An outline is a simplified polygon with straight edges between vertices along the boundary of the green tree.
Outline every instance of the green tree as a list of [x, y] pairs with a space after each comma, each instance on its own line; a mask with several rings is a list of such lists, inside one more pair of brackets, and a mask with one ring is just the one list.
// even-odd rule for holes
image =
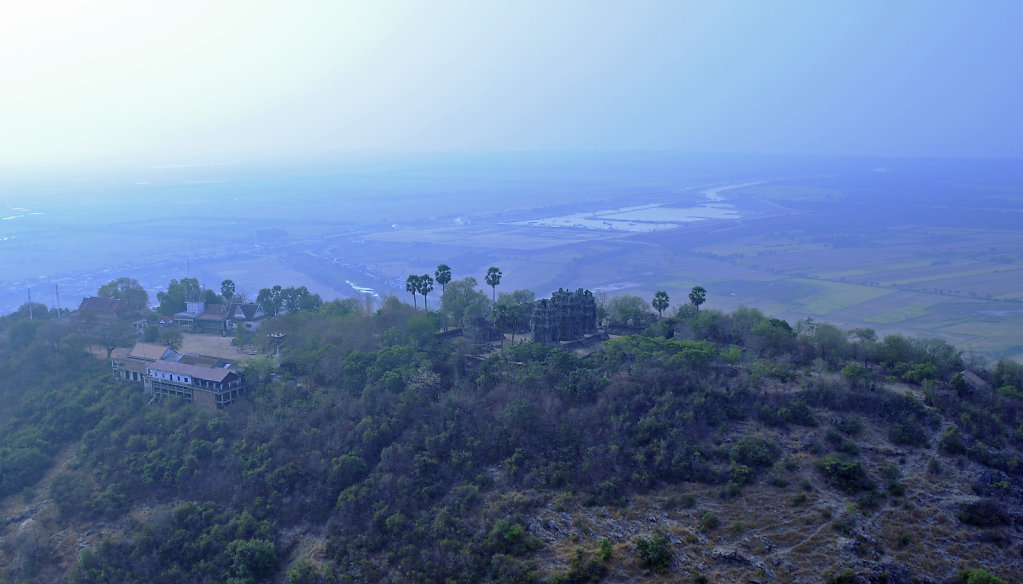
[[417, 308], [417, 301], [416, 296], [419, 291], [420, 283], [420, 276], [414, 275], [409, 275], [406, 280], [405, 287], [406, 291], [411, 293], [413, 295], [414, 303], [414, 308]]
[[277, 317], [282, 309], [284, 298], [282, 297], [283, 289], [280, 285], [276, 285], [271, 288], [264, 288], [260, 290], [257, 296], [257, 303], [261, 306], [264, 313], [270, 317]]
[[322, 300], [318, 294], [313, 294], [304, 286], [299, 286], [298, 288], [292, 287], [285, 288], [281, 290], [280, 295], [281, 307], [288, 313], [294, 314], [302, 311], [311, 312], [318, 312], [322, 305]]
[[183, 342], [183, 337], [182, 333], [174, 329], [168, 328], [164, 328], [158, 330], [158, 342], [175, 350], [179, 350]]
[[250, 539], [246, 540], [236, 540], [228, 543], [228, 549], [232, 562], [231, 568], [237, 579], [232, 579], [232, 582], [247, 583], [264, 582], [273, 572], [277, 562], [276, 550], [273, 542], [263, 539]]
[[519, 319], [516, 331], [522, 330], [528, 328], [533, 311], [535, 302], [535, 293], [527, 289], [522, 289], [507, 293], [501, 293], [497, 301], [498, 304], [506, 304], [515, 306], [518, 308], [515, 312]]
[[441, 309], [444, 316], [448, 318], [458, 326], [462, 326], [485, 314], [487, 310], [489, 302], [486, 298], [484, 293], [476, 290], [477, 282], [474, 278], [468, 277], [458, 281], [453, 281], [448, 284], [451, 288], [443, 293], [441, 299]]
[[12, 346], [18, 349], [22, 349], [28, 346], [34, 340], [36, 333], [43, 323], [42, 321], [32, 320], [25, 318], [15, 322], [8, 328], [8, 340]]
[[183, 278], [180, 282], [183, 292], [184, 300], [187, 302], [197, 302], [203, 298], [203, 291], [197, 278]]
[[171, 280], [166, 291], [157, 293], [157, 298], [160, 303], [159, 312], [165, 315], [172, 315], [185, 310], [185, 301], [202, 301], [203, 295], [201, 288], [197, 279], [193, 278], [184, 278], [179, 281], [175, 279]]
[[[15, 321], [22, 319], [41, 320], [48, 320], [58, 316], [56, 309], [52, 310], [48, 310], [45, 304], [34, 302], [26, 302], [20, 306], [18, 310], [4, 317], [0, 317]], [[63, 308], [62, 313], [66, 314], [69, 310]]]
[[437, 268], [434, 275], [437, 283], [439, 283], [442, 287], [442, 294], [446, 290], [446, 286], [451, 280], [452, 275], [451, 272], [451, 268], [445, 264], [440, 264]]
[[97, 296], [118, 299], [127, 308], [135, 310], [144, 310], [148, 308], [149, 296], [147, 292], [137, 280], [125, 277], [121, 277], [110, 282], [100, 287], [97, 292]]
[[498, 298], [498, 302], [504, 302], [510, 304], [514, 304], [525, 307], [531, 305], [535, 300], [535, 293], [527, 289], [521, 289], [508, 293], [502, 293], [500, 298]]
[[821, 323], [816, 327], [810, 340], [818, 356], [825, 361], [831, 364], [835, 364], [848, 353], [848, 342], [845, 333], [839, 328], [827, 323]]
[[669, 542], [665, 535], [659, 534], [648, 540], [641, 537], [636, 539], [636, 552], [642, 566], [654, 572], [661, 573], [666, 572], [672, 560], [672, 555], [669, 546]]
[[215, 304], [221, 304], [223, 300], [222, 296], [215, 291], [211, 289], [203, 289], [202, 292], [202, 299], [206, 305]]
[[128, 347], [134, 344], [136, 336], [135, 328], [128, 322], [118, 319], [111, 319], [105, 322], [99, 323], [93, 328], [93, 342], [105, 348], [107, 352], [107, 358], [109, 359], [114, 348], [121, 347]]
[[648, 303], [638, 296], [626, 295], [613, 297], [608, 306], [609, 317], [612, 323], [623, 325], [628, 325], [640, 327], [644, 327], [649, 325], [653, 319], [653, 315], [648, 308]]
[[855, 328], [847, 331], [847, 335], [857, 340], [852, 346], [854, 357], [862, 362], [865, 366], [869, 360], [875, 359], [878, 347], [877, 335], [873, 328]]
[[[499, 302], [493, 306], [493, 316], [494, 326], [503, 333], [507, 332], [511, 332], [512, 336], [512, 341], [514, 344], [514, 337], [515, 333], [520, 327], [522, 320], [522, 307], [518, 304]], [[502, 337], [502, 347], [503, 345], [503, 335]]]
[[688, 296], [692, 304], [699, 310], [700, 305], [704, 303], [706, 299], [706, 291], [703, 287], [699, 286], [694, 286], [691, 290]]
[[1008, 386], [1017, 390], [1023, 390], [1023, 365], [1010, 359], [1002, 358], [996, 364], [992, 376], [992, 381], [994, 386], [999, 388]]
[[999, 578], [980, 568], [963, 568], [956, 576], [952, 583], [955, 584], [1006, 584], [1005, 580]]
[[795, 333], [787, 322], [781, 319], [773, 318], [758, 322], [750, 332], [748, 347], [757, 355], [779, 356], [792, 352], [795, 346]]
[[229, 279], [224, 279], [221, 284], [221, 294], [224, 298], [227, 303], [230, 304], [231, 300], [234, 296], [236, 291], [236, 287], [234, 282]]
[[496, 286], [500, 284], [501, 279], [503, 275], [500, 269], [494, 266], [488, 268], [485, 278], [486, 283], [491, 286], [493, 290], [492, 301], [496, 302]]
[[657, 291], [654, 296], [652, 303], [652, 307], [657, 310], [659, 318], [663, 318], [663, 311], [669, 307], [670, 301], [669, 297], [666, 291]]
[[434, 290], [434, 281], [432, 277], [427, 274], [419, 275], [418, 286], [418, 293], [424, 297], [424, 308], [428, 313], [427, 296], [428, 294]]
[[143, 336], [142, 341], [149, 343], [154, 343], [158, 341], [160, 336], [160, 330], [158, 326], [154, 325], [149, 325], [151, 326], [147, 326], [143, 332]]

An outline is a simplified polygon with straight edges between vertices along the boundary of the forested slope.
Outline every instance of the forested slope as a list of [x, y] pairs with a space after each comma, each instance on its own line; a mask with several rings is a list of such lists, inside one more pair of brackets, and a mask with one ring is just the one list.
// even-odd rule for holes
[[223, 412], [203, 410], [174, 400], [148, 405], [139, 388], [112, 383], [107, 362], [88, 355], [80, 339], [57, 326], [24, 323], [16, 314], [1, 320], [0, 387], [6, 410], [0, 421], [0, 582], [409, 582], [836, 581], [941, 582], [993, 574], [1011, 581], [1023, 574], [1020, 522], [1023, 368], [1008, 361], [980, 373], [993, 387], [976, 386], [959, 373], [965, 367], [959, 352], [941, 341], [875, 336], [807, 321], [795, 327], [744, 308], [729, 315], [710, 310], [657, 323], [643, 334], [611, 339], [586, 356], [527, 342], [484, 353], [464, 339], [438, 341], [434, 317], [392, 300], [372, 312], [352, 303], [327, 303], [319, 313], [284, 316], [272, 325], [284, 334], [280, 365], [258, 358], [245, 367], [252, 388], [247, 398]]

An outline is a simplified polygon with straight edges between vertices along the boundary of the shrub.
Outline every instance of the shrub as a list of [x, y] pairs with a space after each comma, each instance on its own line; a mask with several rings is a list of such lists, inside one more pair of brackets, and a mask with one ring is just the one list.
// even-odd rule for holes
[[648, 540], [641, 537], [636, 539], [636, 551], [641, 565], [645, 568], [658, 573], [662, 573], [666, 572], [672, 558], [668, 540], [663, 534], [659, 534]]
[[288, 568], [286, 584], [334, 584], [337, 580], [328, 567], [315, 564], [307, 560], [301, 559], [294, 563]]
[[854, 494], [861, 490], [869, 490], [874, 488], [874, 484], [869, 478], [862, 464], [857, 461], [844, 461], [834, 454], [829, 454], [816, 462], [815, 465], [831, 485], [849, 494]]
[[994, 576], [982, 569], [976, 568], [967, 568], [960, 571], [951, 582], [954, 584], [1006, 584], [1005, 580]]
[[272, 574], [277, 561], [277, 556], [273, 542], [263, 539], [251, 539], [247, 540], [234, 540], [228, 544], [228, 550], [232, 560], [232, 570], [238, 578], [231, 579], [240, 583], [264, 581], [264, 579]]
[[504, 554], [519, 555], [536, 548], [539, 544], [539, 539], [527, 533], [524, 527], [520, 524], [501, 519], [496, 522], [486, 538], [486, 545], [491, 551]]
[[1008, 518], [995, 500], [983, 499], [963, 505], [957, 515], [961, 521], [970, 525], [984, 527], [994, 526], [1008, 523]]
[[839, 430], [849, 435], [856, 436], [863, 430], [863, 424], [859, 416], [855, 415], [848, 416], [850, 417], [840, 419], [836, 425]]
[[769, 465], [773, 463], [777, 455], [777, 447], [770, 443], [756, 438], [741, 438], [729, 451], [730, 458], [733, 462], [751, 467], [761, 467]]
[[825, 575], [825, 581], [829, 584], [854, 584], [859, 581], [851, 568], [846, 568], [838, 572], [830, 572]]
[[720, 525], [720, 521], [717, 515], [712, 510], [704, 510], [701, 515], [701, 530], [708, 531], [715, 529]]
[[906, 421], [894, 424], [889, 431], [889, 438], [896, 444], [922, 447], [926, 447], [927, 443], [927, 437], [920, 423], [913, 421]]
[[730, 483], [739, 486], [752, 483], [755, 475], [753, 469], [744, 464], [739, 464], [733, 461], [729, 466], [729, 473]]
[[881, 499], [877, 491], [869, 491], [859, 498], [857, 502], [857, 508], [865, 514], [871, 513], [879, 508], [881, 503]]
[[859, 446], [854, 442], [845, 438], [834, 428], [828, 428], [826, 435], [826, 440], [839, 452], [846, 454], [854, 455], [859, 453]]
[[580, 548], [576, 548], [575, 555], [570, 564], [568, 572], [554, 576], [549, 580], [550, 584], [580, 584], [592, 582], [598, 582], [603, 579], [607, 571], [607, 567], [600, 561]]

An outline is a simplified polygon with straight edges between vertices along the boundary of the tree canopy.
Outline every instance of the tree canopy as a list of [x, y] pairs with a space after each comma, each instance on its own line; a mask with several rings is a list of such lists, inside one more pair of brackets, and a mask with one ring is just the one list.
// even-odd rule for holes
[[149, 301], [149, 297], [148, 293], [137, 280], [126, 277], [121, 277], [101, 286], [97, 292], [97, 296], [101, 297], [114, 298], [120, 300], [121, 304], [127, 308], [135, 310], [148, 310]]
[[706, 290], [701, 286], [694, 286], [691, 290], [688, 296], [692, 304], [698, 309], [705, 302], [706, 298]]
[[236, 287], [234, 282], [229, 279], [224, 279], [221, 284], [221, 294], [226, 302], [230, 303], [234, 297], [236, 292]]
[[651, 304], [654, 309], [657, 310], [659, 318], [663, 316], [663, 311], [669, 307], [670, 303], [669, 297], [666, 291], [657, 291], [655, 294]]
[[492, 300], [496, 302], [496, 286], [500, 284], [503, 275], [500, 269], [494, 266], [488, 268], [485, 278], [486, 283], [493, 288]]
[[436, 282], [442, 286], [442, 294], [446, 289], [446, 284], [450, 282], [452, 278], [451, 267], [445, 264], [440, 264], [437, 268], [434, 275]]
[[169, 283], [166, 291], [158, 292], [156, 297], [160, 303], [158, 310], [161, 314], [170, 315], [185, 311], [185, 302], [199, 301], [204, 300], [204, 294], [197, 278], [184, 278], [180, 280], [172, 279]]
[[608, 316], [611, 323], [618, 325], [624, 325], [638, 327], [644, 327], [649, 325], [653, 320], [653, 315], [650, 310], [647, 302], [638, 296], [628, 295], [620, 295], [611, 299], [608, 308]]
[[490, 304], [484, 293], [476, 289], [477, 281], [470, 276], [460, 280], [447, 283], [449, 287], [441, 296], [441, 311], [448, 320], [456, 326], [463, 326], [486, 314]]

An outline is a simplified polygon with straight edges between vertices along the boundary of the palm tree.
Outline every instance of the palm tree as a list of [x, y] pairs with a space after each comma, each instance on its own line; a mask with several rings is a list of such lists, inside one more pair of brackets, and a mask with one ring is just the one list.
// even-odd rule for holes
[[491, 266], [486, 273], [485, 280], [487, 284], [492, 286], [493, 292], [493, 301], [496, 302], [496, 286], [499, 285], [503, 274], [500, 269], [494, 266]]
[[434, 288], [434, 281], [432, 277], [427, 274], [419, 276], [418, 287], [418, 291], [424, 298], [424, 308], [428, 313], [427, 296]]
[[236, 289], [235, 283], [231, 279], [227, 279], [221, 282], [221, 291], [222, 295], [227, 303], [230, 304], [232, 298], [234, 297]]
[[445, 285], [451, 281], [451, 268], [445, 264], [440, 264], [435, 271], [435, 276], [436, 282], [442, 286], [442, 294], [446, 290]]
[[670, 303], [669, 295], [664, 291], [657, 291], [652, 302], [652, 307], [659, 313], [659, 318], [663, 317], [663, 310], [667, 309]]
[[692, 304], [699, 310], [699, 306], [705, 302], [706, 298], [706, 291], [703, 287], [699, 286], [694, 286], [690, 292], [688, 296]]
[[406, 281], [406, 291], [412, 293], [414, 301], [414, 307], [417, 308], [416, 295], [419, 291], [419, 283], [420, 277], [415, 275], [409, 275]]

